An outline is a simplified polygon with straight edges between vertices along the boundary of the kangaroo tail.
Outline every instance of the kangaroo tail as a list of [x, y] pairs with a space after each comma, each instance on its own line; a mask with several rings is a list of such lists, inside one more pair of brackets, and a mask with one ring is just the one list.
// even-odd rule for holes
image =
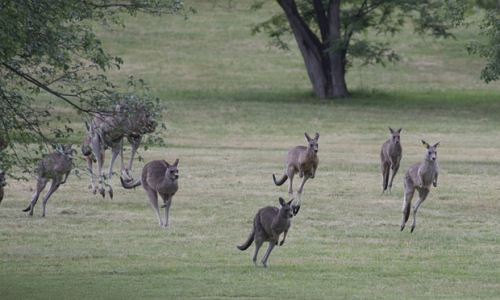
[[282, 177], [277, 181], [274, 173], [273, 176], [273, 180], [275, 184], [275, 185], [280, 186], [285, 183], [288, 178], [287, 174], [285, 172]]
[[255, 231], [253, 227], [250, 233], [246, 242], [242, 245], [241, 246], [237, 246], [238, 249], [243, 251], [244, 250], [245, 250], [253, 243], [254, 239]]
[[131, 189], [136, 187], [142, 184], [141, 182], [141, 178], [140, 178], [133, 180], [129, 180], [125, 181], [121, 176], [120, 179], [122, 186], [126, 189]]

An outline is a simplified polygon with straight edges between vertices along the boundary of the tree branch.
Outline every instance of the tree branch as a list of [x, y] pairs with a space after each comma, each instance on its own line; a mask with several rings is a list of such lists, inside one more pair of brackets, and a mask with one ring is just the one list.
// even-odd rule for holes
[[88, 113], [92, 113], [92, 111], [79, 106], [69, 99], [61, 94], [53, 90], [46, 85], [40, 82], [34, 78], [27, 74], [11, 66], [6, 63], [2, 63], [3, 66], [34, 85], [40, 88], [61, 99], [67, 103], [71, 106], [83, 112]]

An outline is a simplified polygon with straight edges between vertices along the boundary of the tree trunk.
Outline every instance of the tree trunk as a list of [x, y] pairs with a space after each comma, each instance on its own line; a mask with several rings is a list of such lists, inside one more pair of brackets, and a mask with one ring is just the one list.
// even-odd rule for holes
[[[340, 50], [333, 52], [327, 51], [328, 47], [331, 42], [323, 43], [318, 38], [307, 25], [301, 17], [299, 13], [294, 0], [276, 0], [284, 11], [304, 60], [307, 72], [314, 89], [316, 96], [320, 98], [326, 98], [331, 96], [341, 98], [347, 97], [348, 93], [344, 78], [345, 72], [344, 64], [345, 58], [342, 57], [342, 51]], [[329, 15], [330, 21], [322, 26], [321, 30], [323, 38], [329, 41], [336, 37], [340, 38], [339, 1], [337, 0], [334, 4], [330, 3], [333, 8], [328, 11], [333, 12], [337, 12], [336, 19]], [[337, 37], [331, 36], [331, 32], [337, 32]], [[335, 30], [331, 31], [334, 26], [338, 26]]]
[[[335, 97], [344, 98], [348, 96], [347, 86], [345, 80], [346, 52], [342, 42], [342, 47], [337, 46], [335, 51], [328, 51], [330, 57], [332, 68], [332, 75], [333, 94]], [[340, 0], [331, 0], [329, 3], [328, 13], [329, 19], [329, 31], [330, 35], [329, 39], [330, 49], [332, 49], [332, 43], [336, 41], [341, 41], [340, 22]]]

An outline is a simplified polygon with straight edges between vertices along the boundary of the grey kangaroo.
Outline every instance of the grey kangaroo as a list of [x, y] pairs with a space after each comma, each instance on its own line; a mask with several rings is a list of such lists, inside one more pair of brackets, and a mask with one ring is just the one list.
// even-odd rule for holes
[[[293, 199], [287, 203], [280, 196], [279, 201], [281, 208], [270, 206], [265, 207], [259, 210], [255, 216], [252, 229], [246, 242], [242, 245], [236, 247], [240, 250], [246, 250], [255, 240], [255, 247], [252, 258], [254, 266], [257, 267], [257, 255], [260, 248], [265, 241], [269, 242], [267, 250], [262, 259], [263, 266], [268, 268], [268, 263], [267, 263], [269, 256], [275, 245], [283, 245], [285, 241], [287, 233], [291, 225], [291, 219], [293, 216], [293, 209], [291, 206]], [[281, 232], [284, 233], [283, 240], [279, 242]]]
[[45, 217], [45, 210], [46, 204], [49, 198], [59, 187], [61, 185], [65, 183], [73, 166], [72, 161], [71, 148], [72, 144], [70, 142], [64, 146], [60, 146], [60, 150], [49, 154], [40, 161], [38, 165], [38, 174], [36, 190], [32, 197], [30, 205], [23, 210], [25, 212], [29, 211], [29, 215], [32, 216], [34, 208], [36, 204], [40, 194], [44, 189], [49, 180], [52, 180], [50, 187], [43, 198], [42, 207], [42, 217]]
[[297, 204], [293, 208], [294, 216], [298, 213], [301, 203], [301, 195], [304, 184], [309, 178], [314, 179], [319, 161], [317, 154], [318, 150], [318, 145], [319, 133], [316, 133], [314, 138], [310, 138], [306, 132], [305, 136], [308, 142], [308, 146], [296, 146], [289, 151], [286, 157], [286, 162], [287, 166], [282, 177], [278, 181], [273, 173], [273, 181], [278, 186], [282, 185], [289, 178], [289, 187], [288, 192], [290, 199], [293, 198], [293, 189], [292, 184], [294, 175], [298, 172], [302, 181], [297, 191]]
[[[123, 188], [130, 189], [142, 184], [148, 195], [149, 200], [156, 212], [160, 228], [161, 227], [167, 227], [170, 225], [169, 220], [169, 212], [173, 197], [178, 189], [178, 179], [179, 175], [177, 166], [180, 159], [176, 159], [174, 163], [170, 164], [164, 160], [157, 160], [149, 162], [143, 167], [141, 178], [134, 180], [125, 180], [121, 177], [120, 177]], [[165, 208], [165, 222], [164, 224], [158, 207], [158, 195], [159, 193], [163, 200], [162, 208]]]
[[404, 186], [405, 192], [403, 204], [402, 216], [401, 231], [404, 229], [405, 225], [409, 218], [411, 201], [416, 189], [418, 192], [419, 198], [413, 207], [413, 221], [411, 229], [411, 233], [415, 229], [416, 223], [416, 216], [418, 208], [426, 198], [430, 192], [431, 184], [435, 187], [437, 187], [437, 183], [439, 168], [437, 161], [437, 150], [438, 142], [432, 146], [422, 140], [422, 143], [426, 149], [423, 162], [413, 164], [408, 169], [404, 177]]
[[[89, 128], [89, 135], [91, 136], [90, 145], [91, 151], [97, 161], [97, 177], [99, 185], [99, 191], [103, 198], [105, 197], [104, 180], [102, 172], [104, 155], [95, 155], [101, 153], [108, 148], [111, 148], [111, 156], [107, 176], [107, 185], [110, 198], [113, 198], [113, 191], [111, 179], [113, 165], [116, 158], [120, 153], [122, 170], [122, 174], [128, 180], [132, 180], [131, 172], [132, 164], [135, 153], [139, 146], [143, 135], [148, 133], [152, 133], [156, 129], [157, 123], [154, 119], [152, 112], [141, 106], [128, 103], [119, 103], [114, 111], [106, 112], [101, 112], [94, 117]], [[124, 171], [123, 156], [123, 138], [126, 137], [132, 143], [132, 147], [128, 167]]]
[[[382, 194], [389, 188], [389, 193], [393, 193], [391, 192], [393, 180], [399, 169], [402, 156], [402, 147], [400, 141], [400, 135], [402, 128], [401, 128], [396, 131], [389, 127], [391, 134], [391, 138], [384, 143], [381, 148], [380, 157], [381, 161], [380, 166], [383, 178], [382, 185]], [[390, 171], [392, 168], [392, 176], [390, 176]]]

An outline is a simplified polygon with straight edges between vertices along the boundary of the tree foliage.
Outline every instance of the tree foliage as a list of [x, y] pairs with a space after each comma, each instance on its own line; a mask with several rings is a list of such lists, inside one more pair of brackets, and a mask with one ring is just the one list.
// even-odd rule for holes
[[[433, 0], [277, 0], [284, 12], [273, 16], [269, 19], [253, 26], [253, 33], [266, 32], [272, 38], [272, 44], [284, 49], [289, 47], [283, 37], [293, 33], [303, 56], [307, 70], [317, 96], [322, 98], [326, 96], [343, 97], [347, 96], [347, 88], [343, 91], [335, 92], [335, 87], [343, 84], [345, 74], [355, 58], [361, 60], [363, 64], [383, 63], [397, 61], [399, 57], [386, 41], [370, 38], [374, 35], [394, 35], [401, 31], [408, 22], [412, 23], [414, 30], [417, 34], [429, 34], [439, 37], [449, 37], [448, 26], [436, 11], [443, 3]], [[312, 67], [308, 66], [315, 57], [307, 54], [315, 49], [318, 49], [316, 57], [321, 56], [315, 64], [323, 67]], [[262, 8], [263, 4], [268, 1], [254, 1], [254, 8]], [[317, 78], [322, 78], [326, 84], [316, 85]], [[340, 58], [335, 58], [335, 54], [339, 54]], [[332, 69], [324, 71], [325, 67]], [[335, 64], [336, 59], [341, 63]]]
[[[66, 139], [73, 132], [70, 119], [64, 119], [59, 115], [54, 114], [54, 108], [68, 108], [90, 118], [99, 111], [115, 106], [118, 101], [129, 101], [142, 103], [142, 107], [147, 107], [159, 117], [162, 108], [157, 99], [149, 94], [149, 85], [142, 80], [130, 77], [126, 86], [121, 86], [111, 81], [105, 74], [106, 70], [113, 68], [119, 69], [123, 63], [122, 59], [107, 52], [96, 32], [97, 28], [105, 27], [112, 29], [124, 26], [122, 15], [127, 14], [147, 13], [156, 15], [167, 14], [184, 14], [184, 4], [178, 0], [5, 0], [0, 2], [0, 108], [2, 112], [0, 122], [0, 167], [6, 171], [17, 165], [25, 170], [40, 157], [39, 152], [45, 152], [59, 141]], [[33, 143], [40, 145], [29, 155], [31, 151], [22, 152]], [[46, 104], [41, 105], [37, 98], [43, 96], [52, 100]], [[54, 126], [56, 120], [58, 125]]]
[[[486, 82], [496, 81], [500, 79], [500, 1], [496, 0], [445, 0], [441, 10], [443, 16], [455, 26], [465, 25], [469, 26], [476, 25], [479, 29], [479, 34], [476, 40], [469, 42], [466, 46], [470, 55], [478, 55], [486, 59], [486, 64], [481, 71], [480, 78]], [[468, 18], [474, 11], [479, 11], [480, 17]]]

